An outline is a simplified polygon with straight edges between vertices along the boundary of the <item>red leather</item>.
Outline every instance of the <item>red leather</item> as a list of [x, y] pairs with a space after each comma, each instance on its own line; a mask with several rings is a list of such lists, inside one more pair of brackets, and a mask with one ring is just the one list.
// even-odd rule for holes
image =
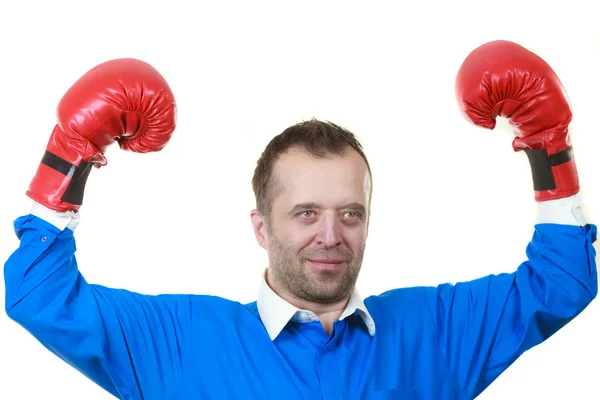
[[143, 61], [128, 58], [112, 60], [101, 64], [91, 69], [73, 84], [59, 102], [57, 109], [57, 122], [47, 144], [46, 151], [75, 167], [68, 173], [58, 171], [41, 162], [32, 180], [26, 193], [32, 199], [52, 209], [59, 211], [77, 211], [81, 205], [63, 200], [65, 192], [73, 182], [72, 172], [88, 163], [98, 168], [107, 164], [104, 154], [107, 148], [116, 141], [121, 149], [142, 153], [161, 151], [170, 139], [176, 124], [176, 105], [174, 96], [168, 84], [156, 69]]
[[[572, 112], [567, 94], [560, 80], [550, 66], [536, 54], [513, 42], [500, 40], [487, 43], [473, 50], [466, 58], [462, 64], [457, 75], [455, 85], [457, 102], [464, 117], [474, 124], [491, 130], [495, 128], [497, 117], [506, 117], [515, 135], [512, 145], [515, 151], [534, 149], [546, 149], [549, 157], [570, 147], [569, 125], [572, 119]], [[551, 168], [556, 185], [555, 189], [535, 191], [535, 201], [543, 201], [571, 196], [579, 191], [579, 180], [574, 159]]]

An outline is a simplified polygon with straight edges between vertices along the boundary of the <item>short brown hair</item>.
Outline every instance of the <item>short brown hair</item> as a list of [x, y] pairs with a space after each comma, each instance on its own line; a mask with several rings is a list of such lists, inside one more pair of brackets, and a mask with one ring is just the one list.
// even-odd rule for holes
[[361, 144], [354, 134], [348, 130], [338, 125], [328, 121], [321, 121], [314, 118], [308, 121], [304, 121], [289, 127], [272, 139], [268, 144], [257, 162], [252, 181], [253, 190], [256, 198], [256, 207], [268, 220], [271, 210], [272, 201], [279, 189], [278, 184], [274, 180], [272, 176], [273, 167], [279, 155], [293, 147], [299, 147], [319, 158], [323, 158], [332, 153], [341, 155], [348, 146], [357, 151], [364, 160], [368, 169], [370, 180], [370, 190], [367, 209], [370, 210], [372, 191], [372, 176], [370, 166]]

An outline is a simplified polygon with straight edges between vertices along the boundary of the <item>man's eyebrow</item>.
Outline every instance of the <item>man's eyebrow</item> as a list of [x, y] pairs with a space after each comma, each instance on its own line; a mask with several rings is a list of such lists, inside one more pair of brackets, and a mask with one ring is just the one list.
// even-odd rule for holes
[[358, 210], [364, 213], [366, 213], [366, 209], [364, 205], [358, 202], [354, 202], [347, 204], [341, 208], [346, 209], [353, 209]]
[[[293, 214], [299, 210], [308, 209], [313, 209], [321, 207], [319, 204], [312, 202], [307, 202], [305, 203], [301, 203], [297, 204], [290, 210], [289, 214]], [[366, 210], [365, 206], [358, 202], [351, 202], [339, 208], [342, 209], [349, 209], [358, 210], [364, 214], [366, 214]]]

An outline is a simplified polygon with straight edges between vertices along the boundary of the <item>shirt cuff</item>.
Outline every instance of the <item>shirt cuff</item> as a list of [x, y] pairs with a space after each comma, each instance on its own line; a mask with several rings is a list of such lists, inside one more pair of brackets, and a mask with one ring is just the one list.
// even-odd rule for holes
[[588, 224], [589, 222], [584, 210], [582, 198], [580, 193], [564, 198], [539, 202], [537, 202], [537, 211], [535, 221], [536, 224], [547, 223], [551, 223], [567, 225], [584, 226]]
[[42, 219], [56, 227], [62, 231], [66, 228], [74, 231], [80, 221], [80, 214], [72, 211], [60, 212], [49, 208], [39, 203], [34, 201], [31, 209], [30, 214]]

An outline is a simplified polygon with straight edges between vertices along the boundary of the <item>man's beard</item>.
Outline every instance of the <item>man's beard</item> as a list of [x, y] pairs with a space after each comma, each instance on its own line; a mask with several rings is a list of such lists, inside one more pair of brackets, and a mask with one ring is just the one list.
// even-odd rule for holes
[[[298, 251], [280, 240], [270, 231], [269, 242], [270, 268], [278, 289], [299, 299], [316, 303], [329, 304], [338, 302], [350, 296], [355, 286], [362, 264], [365, 245], [361, 246], [358, 254], [354, 254], [348, 250], [342, 250], [336, 247], [317, 249], [306, 248]], [[345, 260], [341, 270], [335, 271], [318, 270], [311, 267], [309, 259], [334, 259]]]

